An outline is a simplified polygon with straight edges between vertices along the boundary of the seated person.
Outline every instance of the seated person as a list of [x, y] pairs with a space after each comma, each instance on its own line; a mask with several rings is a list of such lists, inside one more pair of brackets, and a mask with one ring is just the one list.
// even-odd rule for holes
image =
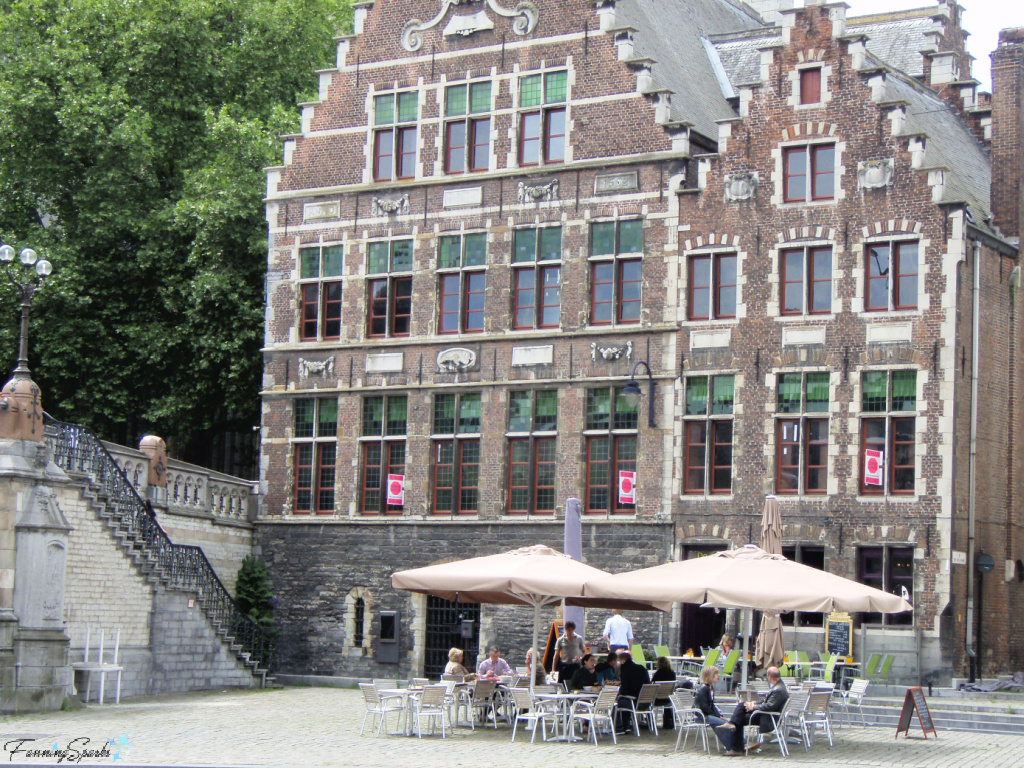
[[643, 685], [650, 683], [650, 677], [646, 668], [634, 662], [630, 653], [626, 651], [618, 651], [620, 663], [619, 672], [620, 679], [619, 694], [617, 700], [619, 711], [618, 730], [624, 732], [633, 721], [631, 716], [626, 713], [633, 708], [633, 704], [638, 696]]
[[574, 672], [572, 677], [569, 682], [568, 687], [570, 691], [574, 691], [589, 690], [599, 686], [597, 675], [595, 671], [596, 663], [596, 658], [593, 654], [587, 653], [582, 658], [582, 663], [579, 669]]
[[[662, 656], [657, 658], [656, 665], [654, 673], [651, 677], [651, 682], [655, 682], [676, 681], [676, 675], [672, 667], [668, 657]], [[656, 699], [655, 705], [663, 707], [663, 729], [674, 729], [674, 718], [669, 699], [665, 698]]]
[[719, 653], [715, 663], [720, 668], [724, 667], [725, 662], [729, 654], [733, 650], [734, 644], [734, 636], [729, 633], [725, 633], [722, 637], [718, 647]]
[[595, 670], [600, 685], [618, 684], [619, 680], [618, 672], [619, 666], [619, 662], [617, 652], [610, 652], [605, 659], [596, 665]]
[[575, 633], [575, 622], [567, 621], [564, 625], [564, 634], [558, 638], [556, 643], [553, 664], [553, 669], [557, 671], [559, 684], [569, 680], [574, 672], [580, 667], [580, 661], [586, 650], [584, 640]]
[[535, 685], [542, 685], [547, 683], [547, 673], [542, 663], [538, 663], [535, 668], [533, 664], [534, 649], [531, 647], [527, 652], [526, 657], [527, 679], [533, 672]]
[[[735, 756], [744, 754], [744, 740], [743, 729], [747, 724], [758, 725], [762, 734], [774, 730], [774, 720], [769, 717], [761, 717], [760, 714], [770, 712], [777, 713], [782, 711], [789, 697], [788, 688], [782, 683], [779, 669], [773, 666], [766, 669], [766, 676], [771, 685], [769, 691], [757, 702], [739, 702], [731, 715], [729, 722], [719, 726], [715, 729], [723, 745], [727, 747], [726, 756]], [[759, 745], [755, 743], [745, 748], [749, 750], [756, 749]]]
[[714, 686], [720, 675], [719, 668], [712, 666], [703, 668], [701, 675], [701, 683], [694, 695], [694, 708], [700, 710], [707, 724], [716, 727], [727, 722], [715, 703]]
[[462, 662], [464, 654], [463, 649], [454, 647], [449, 650], [449, 661], [445, 667], [444, 674], [449, 675], [462, 676], [464, 680], [468, 681], [476, 679], [476, 675], [470, 672], [463, 666]]
[[493, 645], [488, 649], [489, 656], [481, 662], [478, 666], [477, 674], [479, 679], [493, 680], [497, 679], [501, 676], [508, 676], [512, 675], [512, 670], [506, 661], [500, 657], [500, 651], [497, 646]]

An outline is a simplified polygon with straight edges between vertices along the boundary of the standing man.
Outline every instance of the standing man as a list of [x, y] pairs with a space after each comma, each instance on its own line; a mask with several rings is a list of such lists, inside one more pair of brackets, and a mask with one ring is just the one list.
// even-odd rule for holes
[[581, 660], [586, 651], [583, 639], [575, 633], [575, 623], [567, 620], [564, 625], [564, 633], [556, 642], [553, 660], [553, 668], [557, 671], [559, 684], [570, 680], [575, 671], [580, 668]]
[[[729, 722], [715, 727], [716, 734], [727, 750], [724, 754], [730, 757], [744, 754], [744, 740], [743, 729], [747, 724], [758, 725], [761, 733], [766, 733], [774, 730], [774, 718], [762, 717], [758, 713], [778, 713], [782, 711], [789, 697], [788, 688], [782, 683], [779, 668], [772, 666], [765, 671], [772, 688], [757, 702], [740, 702], [734, 710]], [[761, 746], [755, 743], [745, 748], [749, 751]]]
[[619, 650], [631, 650], [634, 638], [631, 623], [622, 616], [622, 611], [618, 609], [613, 609], [612, 616], [607, 619], [604, 629], [603, 636], [610, 654]]

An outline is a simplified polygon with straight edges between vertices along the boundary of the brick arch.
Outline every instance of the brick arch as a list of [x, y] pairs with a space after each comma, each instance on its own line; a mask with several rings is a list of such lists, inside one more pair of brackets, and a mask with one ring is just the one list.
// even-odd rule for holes
[[731, 536], [733, 530], [728, 526], [708, 523], [690, 524], [679, 527], [681, 535], [678, 543], [683, 545], [692, 544], [713, 544], [719, 542], [727, 546], [733, 543]]
[[862, 228], [862, 236], [866, 238], [879, 236], [889, 234], [915, 234], [920, 235], [923, 231], [923, 224], [917, 221], [907, 219], [894, 219], [877, 221]]
[[814, 227], [808, 226], [802, 227], [795, 227], [782, 231], [776, 233], [776, 240], [777, 244], [795, 243], [805, 240], [821, 240], [836, 241], [836, 232], [835, 228], [819, 226]]
[[804, 51], [797, 51], [797, 59], [799, 64], [812, 63], [824, 63], [826, 53], [826, 49], [822, 48], [811, 48]]
[[696, 249], [714, 246], [719, 246], [733, 248], [739, 248], [740, 244], [740, 236], [731, 234], [709, 233], [706, 235], [702, 235], [684, 240], [684, 251], [688, 251]]
[[810, 137], [821, 136], [834, 137], [838, 130], [838, 125], [834, 123], [828, 123], [821, 121], [807, 121], [809, 122], [800, 123], [789, 126], [782, 133], [781, 140], [787, 141], [803, 137]]
[[782, 526], [782, 535], [784, 543], [788, 542], [811, 543], [822, 543], [826, 538], [826, 533], [823, 527], [815, 525], [797, 523], [793, 524], [784, 524]]

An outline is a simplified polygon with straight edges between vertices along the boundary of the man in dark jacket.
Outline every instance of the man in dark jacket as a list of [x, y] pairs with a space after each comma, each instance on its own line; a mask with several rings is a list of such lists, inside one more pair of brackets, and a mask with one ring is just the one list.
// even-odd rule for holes
[[[744, 742], [743, 729], [747, 724], [758, 725], [762, 734], [774, 730], [774, 720], [770, 717], [762, 716], [758, 713], [778, 713], [782, 711], [789, 697], [788, 690], [781, 680], [779, 669], [773, 666], [766, 669], [766, 676], [771, 685], [769, 691], [757, 702], [741, 702], [735, 707], [729, 722], [717, 727], [716, 731], [724, 745], [728, 747], [725, 756], [736, 756], [744, 754]], [[750, 747], [755, 748], [757, 744]]]
[[650, 677], [646, 668], [634, 662], [630, 653], [626, 651], [619, 651], [618, 655], [620, 660], [619, 675], [620, 679], [619, 692], [617, 703], [619, 710], [619, 717], [618, 730], [625, 731], [633, 718], [626, 715], [624, 711], [633, 709], [632, 703], [639, 694], [643, 685], [650, 683]]

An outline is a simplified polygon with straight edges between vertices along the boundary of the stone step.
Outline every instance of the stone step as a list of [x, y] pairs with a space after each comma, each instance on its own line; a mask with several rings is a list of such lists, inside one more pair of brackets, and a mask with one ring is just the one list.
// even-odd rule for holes
[[[1000, 708], [991, 706], [989, 702], [960, 702], [950, 705], [936, 698], [928, 698], [928, 707], [937, 730], [969, 731], [1002, 734], [1019, 734], [1024, 732], [1024, 696], [1020, 706], [1005, 705]], [[868, 696], [863, 705], [864, 718], [867, 724], [882, 727], [896, 728], [903, 705], [903, 699], [873, 699]], [[836, 723], [846, 722], [839, 710], [833, 709], [833, 718]], [[859, 716], [855, 709], [850, 710], [851, 723], [859, 724]], [[912, 730], [921, 728], [914, 715]]]

